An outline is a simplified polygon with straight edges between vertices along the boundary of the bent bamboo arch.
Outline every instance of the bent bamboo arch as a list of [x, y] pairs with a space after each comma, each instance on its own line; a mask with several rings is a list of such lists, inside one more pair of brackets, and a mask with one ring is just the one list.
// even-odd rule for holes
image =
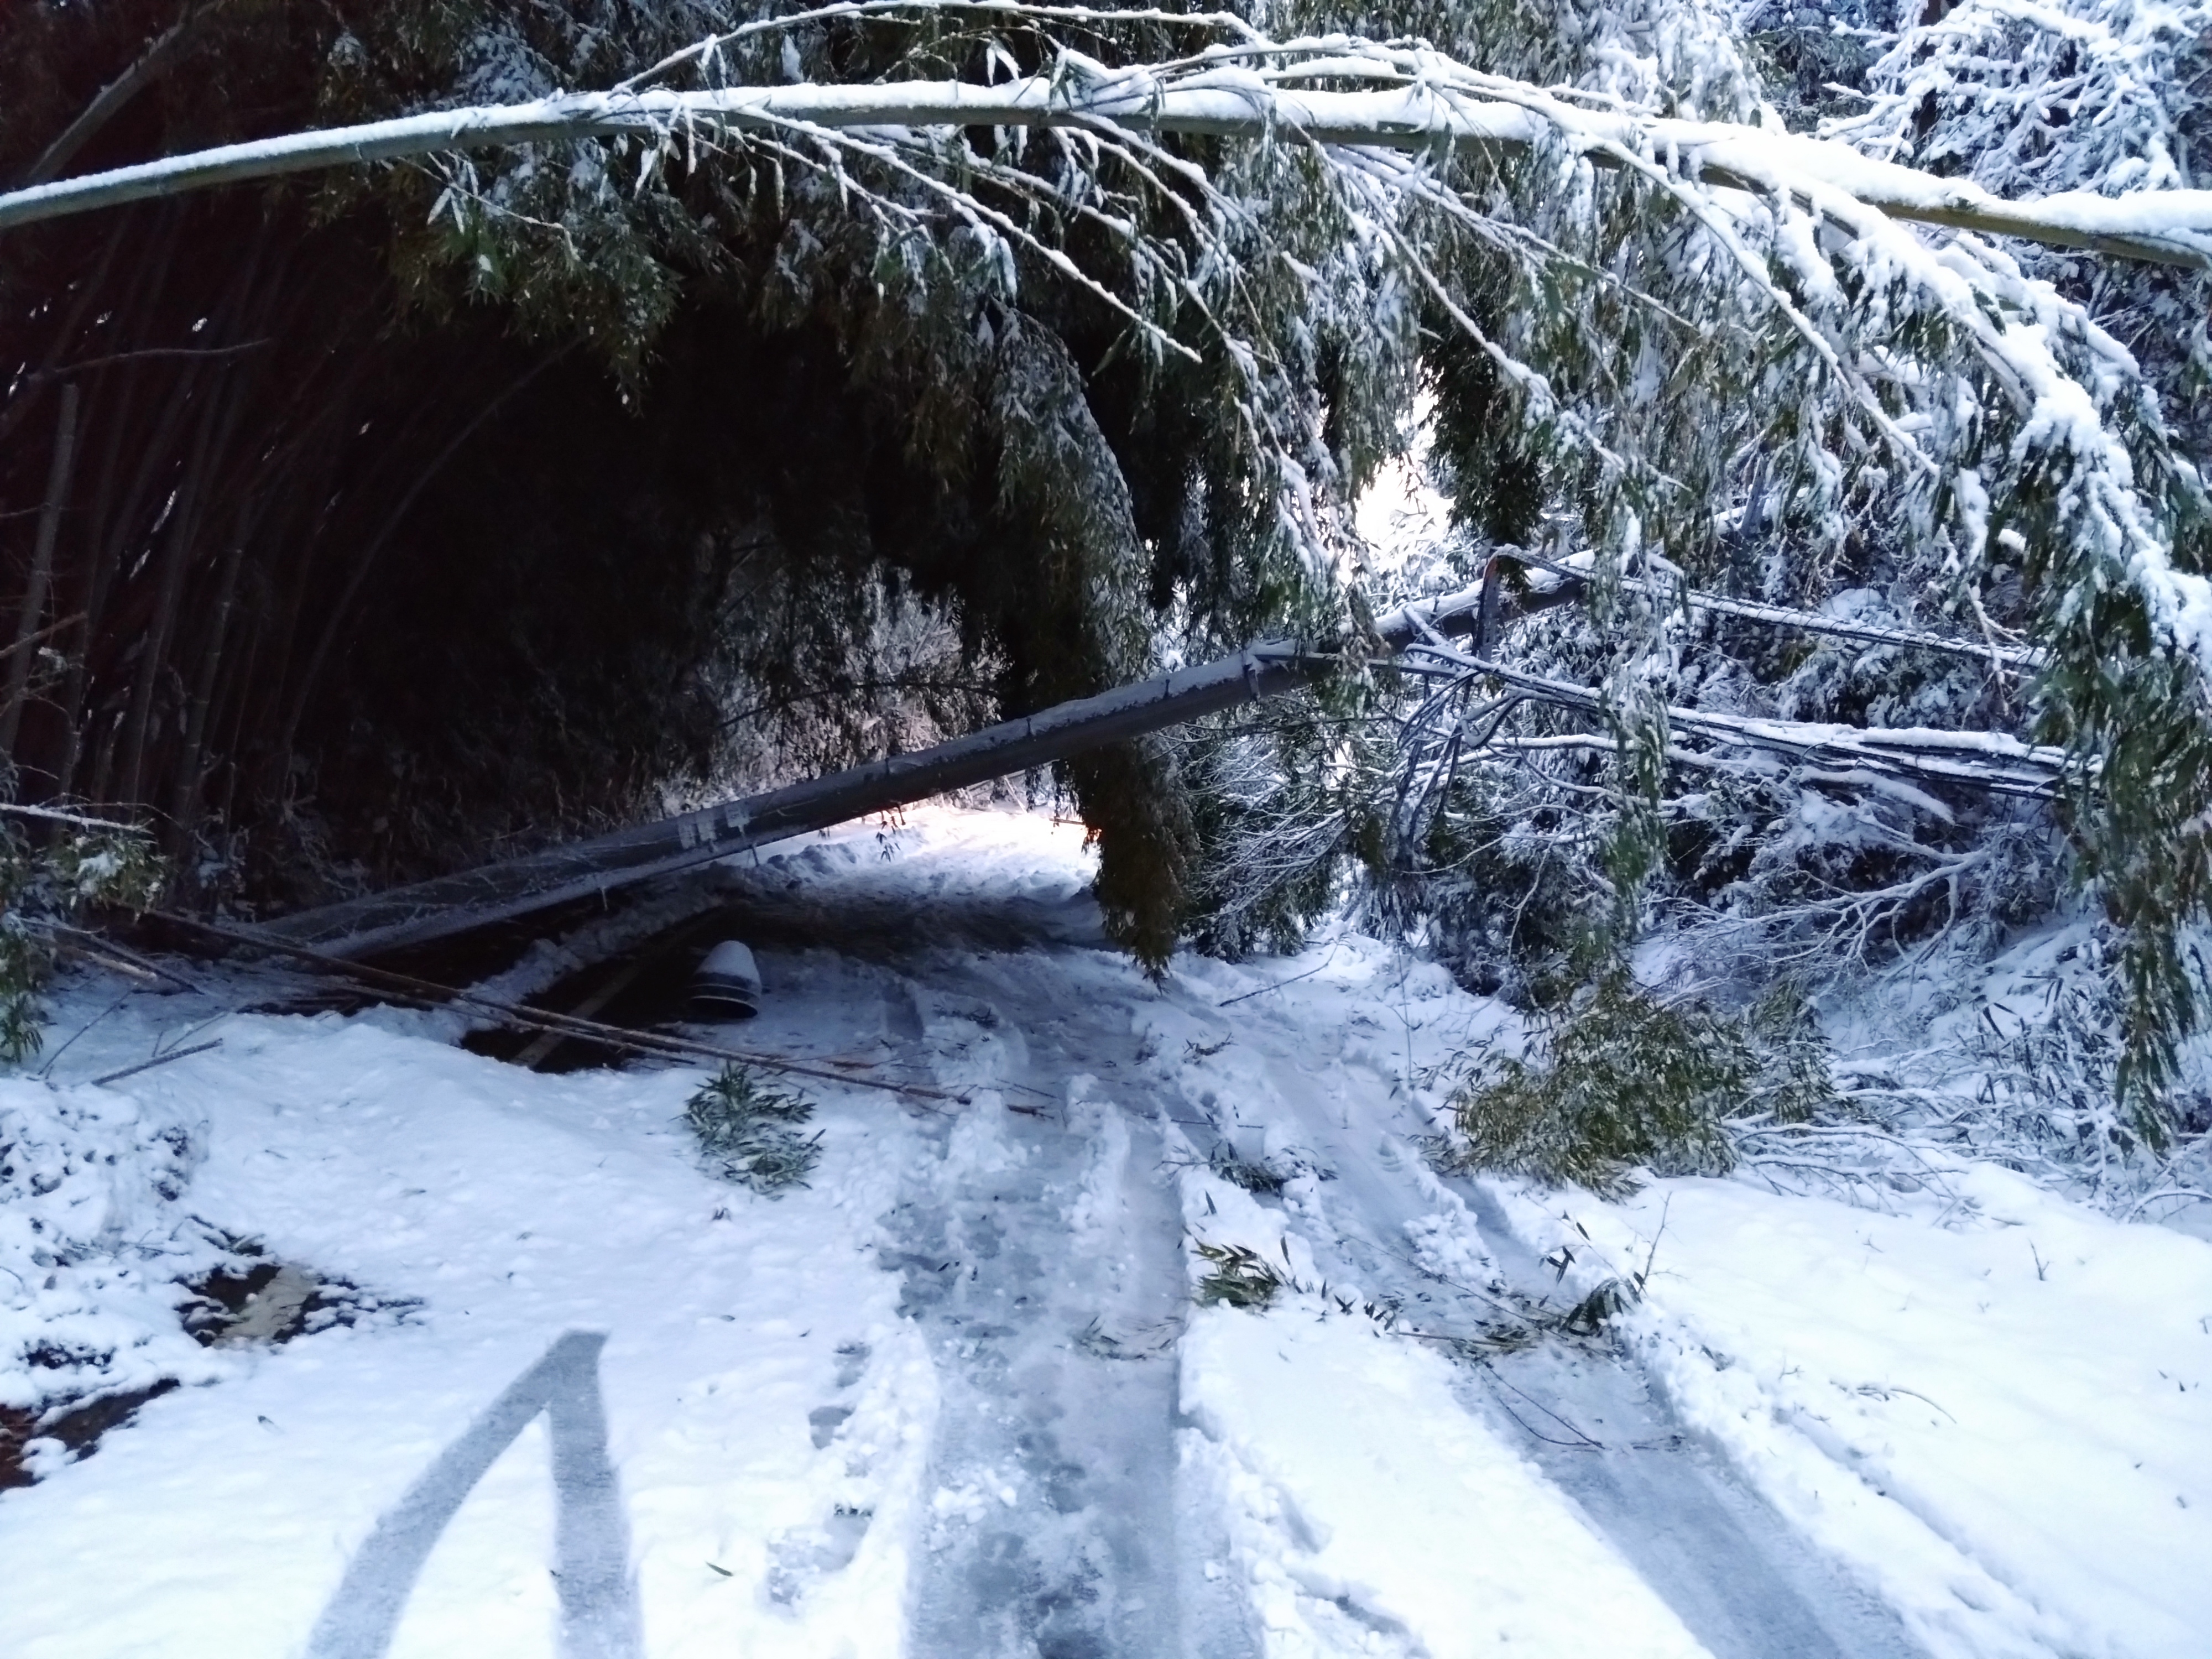
[[704, 133], [900, 127], [1117, 127], [1151, 132], [1420, 151], [1455, 146], [1527, 149], [1554, 133], [1598, 166], [1620, 166], [1626, 155], [1674, 156], [1685, 173], [1716, 185], [1792, 197], [1818, 208], [1825, 196], [1900, 220], [2182, 266], [2212, 268], [2212, 190], [2154, 191], [2110, 198], [2075, 191], [2021, 202], [1861, 154], [1843, 143], [1732, 124], [1659, 118], [1579, 107], [1540, 90], [1465, 72], [1465, 89], [1411, 83], [1390, 64], [1353, 54], [1342, 61], [1303, 65], [1305, 76], [1383, 81], [1372, 90], [1314, 90], [1281, 85], [1241, 69], [1164, 79], [1142, 69], [1082, 78], [1041, 75], [993, 84], [954, 81], [579, 93], [517, 104], [443, 111], [229, 145], [0, 193], [0, 231], [155, 198], [310, 172], [445, 153], [594, 137], [640, 137], [676, 149]]

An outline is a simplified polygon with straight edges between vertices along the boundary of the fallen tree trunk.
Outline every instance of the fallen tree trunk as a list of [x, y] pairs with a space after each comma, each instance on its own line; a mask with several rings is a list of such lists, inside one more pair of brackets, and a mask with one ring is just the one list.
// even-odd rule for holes
[[[1285, 641], [1258, 644], [1227, 658], [1057, 706], [911, 755], [896, 756], [810, 781], [463, 872], [277, 919], [255, 930], [270, 941], [355, 957], [432, 941], [654, 878], [766, 844], [988, 781], [1306, 685], [1340, 660], [1335, 654]], [[1446, 635], [1471, 633], [1483, 599], [1478, 587], [1404, 607], [1376, 621], [1375, 632], [1382, 646], [1402, 648], [1430, 631]]]
[[330, 955], [353, 957], [432, 941], [812, 831], [1012, 775], [1307, 684], [1335, 661], [1285, 641], [1257, 645], [1231, 657], [1061, 705], [910, 755], [896, 756], [812, 781], [464, 872], [279, 919], [258, 930], [275, 942], [314, 947]]
[[[786, 839], [1021, 772], [1305, 686], [1346, 660], [1340, 649], [1272, 641], [1215, 661], [1057, 706], [920, 751], [485, 866], [274, 920], [252, 931], [270, 945], [352, 958], [421, 945], [617, 890]], [[1680, 708], [1669, 712], [1674, 728], [1724, 746], [1760, 750], [1846, 781], [1910, 782], [2045, 799], [2057, 793], [2065, 756], [1996, 733], [1874, 729], [1741, 718]], [[1370, 645], [1409, 653], [1413, 672], [1492, 677], [1518, 695], [1603, 717], [1597, 691], [1534, 676], [1440, 645], [1448, 637], [1474, 635], [1480, 650], [1504, 619], [1569, 601], [1573, 587], [1520, 596], [1504, 615], [1493, 564], [1486, 584], [1401, 608], [1374, 621]]]

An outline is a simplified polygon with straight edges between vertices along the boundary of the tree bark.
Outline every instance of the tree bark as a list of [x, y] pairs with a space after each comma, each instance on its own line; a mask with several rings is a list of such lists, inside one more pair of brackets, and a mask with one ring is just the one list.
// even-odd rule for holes
[[[106, 397], [95, 392], [95, 406], [106, 411], [107, 433], [100, 471], [90, 494], [80, 566], [78, 610], [85, 616], [82, 647], [73, 656], [63, 702], [63, 753], [55, 770], [57, 795], [67, 797], [74, 788], [88, 747], [84, 726], [88, 701], [94, 690], [94, 652], [103, 638], [106, 603], [129, 540], [156, 477], [172, 463], [169, 450], [205, 362], [193, 358], [186, 366], [143, 435], [134, 426], [143, 366], [136, 360], [120, 364], [119, 387]], [[157, 215], [158, 225], [116, 315], [118, 332], [125, 338], [143, 335], [149, 313], [155, 312], [177, 245], [183, 210], [173, 207]], [[134, 436], [139, 438], [127, 485], [118, 488]]]

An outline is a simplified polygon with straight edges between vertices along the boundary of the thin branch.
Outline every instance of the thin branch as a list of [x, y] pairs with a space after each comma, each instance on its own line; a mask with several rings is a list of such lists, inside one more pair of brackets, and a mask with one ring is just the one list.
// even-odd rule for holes
[[[1796, 762], [1844, 771], [1859, 766], [1876, 774], [1901, 775], [1993, 793], [2041, 799], [2055, 798], [2069, 764], [2064, 750], [2027, 744], [2007, 734], [1922, 728], [1867, 728], [1724, 714], [1702, 709], [1668, 708], [1668, 726], [1719, 743], [1770, 752]], [[1428, 645], [1413, 647], [1399, 666], [1404, 672], [1487, 676], [1545, 702], [1601, 718], [1606, 711], [1602, 692]]]
[[[1843, 620], [1800, 610], [1735, 599], [1695, 588], [1678, 589], [1639, 577], [1624, 576], [1622, 587], [1655, 599], [1669, 599], [1678, 596], [1687, 608], [1875, 644], [1959, 655], [2016, 670], [2036, 671], [2046, 665], [2049, 654], [2038, 647], [2006, 646], [1981, 640]], [[1589, 570], [1519, 552], [1507, 551], [1504, 556], [1518, 562], [1564, 576], [1585, 586], [1592, 576]]]
[[131, 64], [99, 92], [83, 111], [48, 145], [21, 177], [22, 185], [36, 186], [58, 177], [76, 155], [124, 106], [168, 72], [197, 16], [189, 12], [151, 43]]
[[142, 1062], [92, 1079], [92, 1086], [102, 1086], [172, 1062], [222, 1047], [222, 1039], [217, 1039], [190, 1047], [173, 1050]]
[[491, 1014], [502, 1023], [642, 1054], [722, 1060], [836, 1084], [963, 1104], [968, 1097], [926, 1085], [863, 1077], [792, 1060], [781, 1056], [627, 1029], [580, 1018], [523, 1006], [464, 989], [349, 961], [179, 915], [160, 913], [162, 920], [212, 937], [301, 960], [375, 988], [433, 1006], [453, 1004]]
[[123, 822], [93, 817], [52, 808], [13, 802], [0, 802], [0, 813], [65, 823], [82, 828], [128, 834], [143, 834], [143, 827]]
[[47, 625], [28, 637], [0, 647], [0, 659], [3, 659], [53, 636], [85, 620], [85, 612], [79, 611]]
[[151, 360], [228, 357], [253, 351], [273, 343], [264, 338], [228, 346], [200, 348], [188, 347], [152, 347], [119, 352], [74, 363], [34, 371], [24, 378], [26, 386], [55, 380], [124, 363]]

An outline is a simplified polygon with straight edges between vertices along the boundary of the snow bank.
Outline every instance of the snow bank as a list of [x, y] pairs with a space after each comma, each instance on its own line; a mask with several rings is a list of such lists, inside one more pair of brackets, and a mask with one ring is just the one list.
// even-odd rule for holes
[[2203, 1651], [2203, 1563], [2212, 1559], [2212, 1246], [2157, 1225], [2119, 1224], [1984, 1164], [1954, 1176], [1951, 1190], [1893, 1213], [1762, 1190], [1746, 1181], [1662, 1181], [1619, 1207], [1492, 1182], [1534, 1246], [1580, 1250], [1587, 1281], [1651, 1261], [1650, 1298], [1633, 1321], [1638, 1352], [1689, 1425], [1726, 1453], [1786, 1518], [1875, 1584], [1936, 1655], [2070, 1654], [2178, 1659]]
[[[185, 1294], [174, 1281], [222, 1255], [182, 1202], [203, 1149], [204, 1125], [193, 1114], [119, 1090], [0, 1080], [0, 1407], [35, 1415], [57, 1403], [143, 1390], [171, 1377], [207, 1382], [225, 1373], [221, 1361], [185, 1334], [175, 1311]], [[33, 1445], [50, 1455], [59, 1449], [49, 1442]]]

